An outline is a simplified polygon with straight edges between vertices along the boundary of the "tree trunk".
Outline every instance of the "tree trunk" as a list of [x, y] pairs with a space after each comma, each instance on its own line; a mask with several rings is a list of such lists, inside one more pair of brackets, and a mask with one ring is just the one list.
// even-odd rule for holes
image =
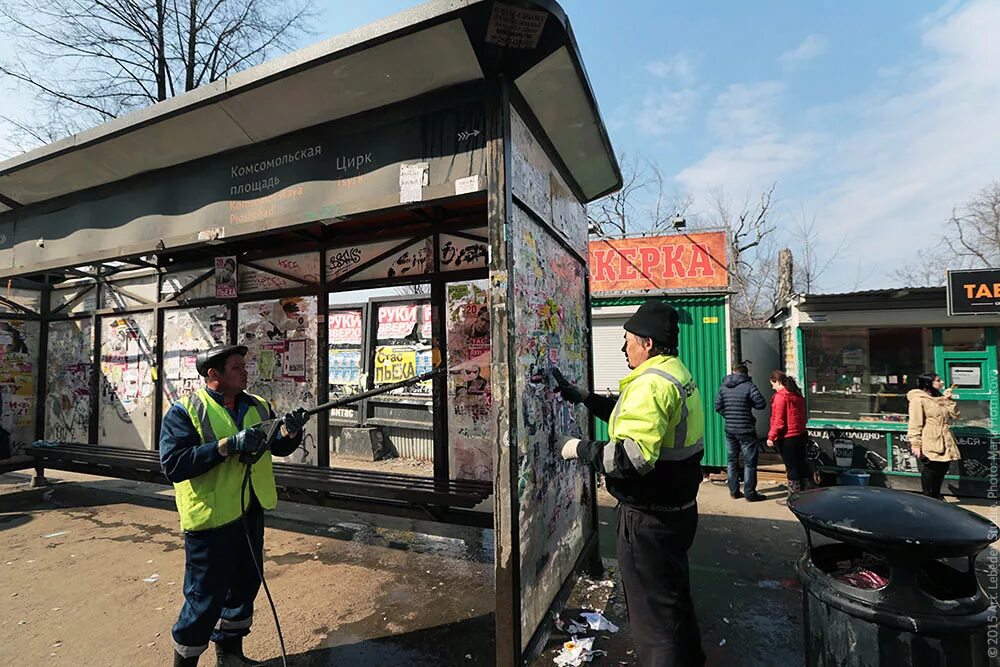
[[157, 101], [163, 101], [167, 99], [167, 75], [165, 45], [165, 0], [156, 0], [156, 38], [157, 42], [156, 49], [156, 71]]
[[197, 0], [190, 0], [187, 48], [187, 53], [185, 79], [185, 90], [189, 91], [195, 88], [195, 66], [196, 46], [197, 30], [196, 26], [197, 4]]

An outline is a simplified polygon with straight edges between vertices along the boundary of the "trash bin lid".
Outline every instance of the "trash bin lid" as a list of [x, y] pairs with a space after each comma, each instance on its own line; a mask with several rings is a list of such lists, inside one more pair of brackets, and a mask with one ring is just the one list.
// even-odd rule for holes
[[795, 494], [788, 500], [788, 506], [804, 526], [834, 539], [848, 542], [872, 551], [887, 550], [900, 551], [921, 558], [965, 556], [977, 554], [997, 539], [1000, 529], [992, 522], [972, 512], [929, 497], [907, 492], [875, 487], [844, 486], [820, 488]]

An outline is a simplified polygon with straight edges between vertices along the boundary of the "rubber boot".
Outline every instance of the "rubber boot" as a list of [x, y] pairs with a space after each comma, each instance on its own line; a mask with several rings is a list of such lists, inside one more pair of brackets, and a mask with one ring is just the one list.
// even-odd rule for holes
[[179, 653], [175, 651], [174, 656], [173, 667], [196, 667], [200, 656], [186, 657], [181, 656]]
[[265, 664], [249, 659], [243, 654], [242, 643], [242, 637], [237, 637], [215, 642], [215, 646], [217, 661], [217, 667], [243, 667], [256, 665], [259, 666]]

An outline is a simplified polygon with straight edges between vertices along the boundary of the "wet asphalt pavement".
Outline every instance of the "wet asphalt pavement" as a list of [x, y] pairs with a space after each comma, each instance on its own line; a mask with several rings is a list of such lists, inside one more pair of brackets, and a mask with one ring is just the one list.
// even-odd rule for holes
[[[268, 519], [267, 569], [272, 590], [278, 596], [291, 666], [324, 667], [351, 665], [454, 667], [494, 664], [495, 649], [492, 586], [492, 531], [414, 522], [284, 503]], [[708, 666], [766, 667], [804, 664], [801, 590], [795, 574], [795, 562], [803, 554], [805, 535], [799, 523], [777, 500], [787, 495], [780, 484], [762, 485], [768, 501], [754, 504], [730, 499], [724, 486], [705, 482], [699, 493], [699, 528], [689, 555], [693, 594]], [[12, 568], [70, 550], [81, 553], [73, 565], [76, 578], [119, 576], [83, 558], [90, 545], [108, 545], [102, 553], [127, 561], [130, 549], [141, 564], [154, 557], [161, 572], [181, 573], [183, 555], [172, 498], [160, 486], [79, 476], [45, 491], [7, 482], [0, 489], [0, 543]], [[606, 569], [604, 580], [580, 579], [567, 608], [599, 610], [620, 627], [619, 633], [598, 632], [595, 648], [607, 652], [591, 665], [636, 665], [624, 601], [614, 562], [616, 515], [613, 499], [602, 493], [599, 499], [600, 549]], [[162, 588], [154, 602], [150, 585], [120, 577], [120, 586], [148, 592], [134, 599], [146, 608], [103, 608], [84, 590], [79, 605], [87, 617], [101, 612], [110, 634], [121, 633], [152, 604], [169, 606], [178, 595]], [[276, 637], [269, 636], [270, 614], [263, 594], [257, 599], [263, 625], [252, 634], [254, 656], [276, 666]], [[170, 648], [151, 643], [128, 664], [163, 665]], [[568, 636], [555, 631], [532, 667], [549, 665]], [[53, 595], [53, 585], [44, 581], [23, 584], [25, 593], [14, 599], [24, 603], [33, 584], [36, 596]], [[44, 627], [47, 609], [23, 609], [29, 628]], [[68, 529], [66, 545], [41, 544], [39, 534]], [[338, 577], [354, 577], [328, 595], [322, 592]], [[11, 646], [22, 648], [16, 642], [23, 636], [9, 629]], [[59, 650], [69, 658], [73, 643], [68, 640]], [[63, 559], [51, 562], [60, 577]], [[150, 622], [149, 632], [168, 627]]]

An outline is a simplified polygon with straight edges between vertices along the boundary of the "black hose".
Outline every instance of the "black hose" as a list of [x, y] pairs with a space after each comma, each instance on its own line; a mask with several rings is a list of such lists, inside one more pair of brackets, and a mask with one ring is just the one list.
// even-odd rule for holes
[[[266, 594], [276, 626], [280, 644], [283, 667], [287, 667], [287, 658], [285, 646], [277, 612], [263, 573], [262, 564], [258, 563], [255, 553], [246, 517], [246, 510], [245, 493], [251, 477], [253, 462], [246, 462], [244, 478], [241, 489], [241, 517], [250, 554]], [[393, 390], [422, 382], [444, 373], [446, 369], [442, 367], [412, 378], [357, 394], [340, 398], [307, 410], [307, 414], [311, 415], [343, 405], [353, 403], [366, 398], [387, 393]], [[275, 436], [281, 425], [275, 424], [274, 430]]]
[[262, 563], [258, 563], [251, 537], [246, 517], [246, 510], [245, 493], [251, 477], [252, 464], [245, 464], [245, 471], [243, 483], [241, 489], [241, 517], [250, 554], [265, 591], [275, 623], [279, 639], [283, 667], [287, 667], [287, 658], [285, 645], [277, 612], [263, 573]]

